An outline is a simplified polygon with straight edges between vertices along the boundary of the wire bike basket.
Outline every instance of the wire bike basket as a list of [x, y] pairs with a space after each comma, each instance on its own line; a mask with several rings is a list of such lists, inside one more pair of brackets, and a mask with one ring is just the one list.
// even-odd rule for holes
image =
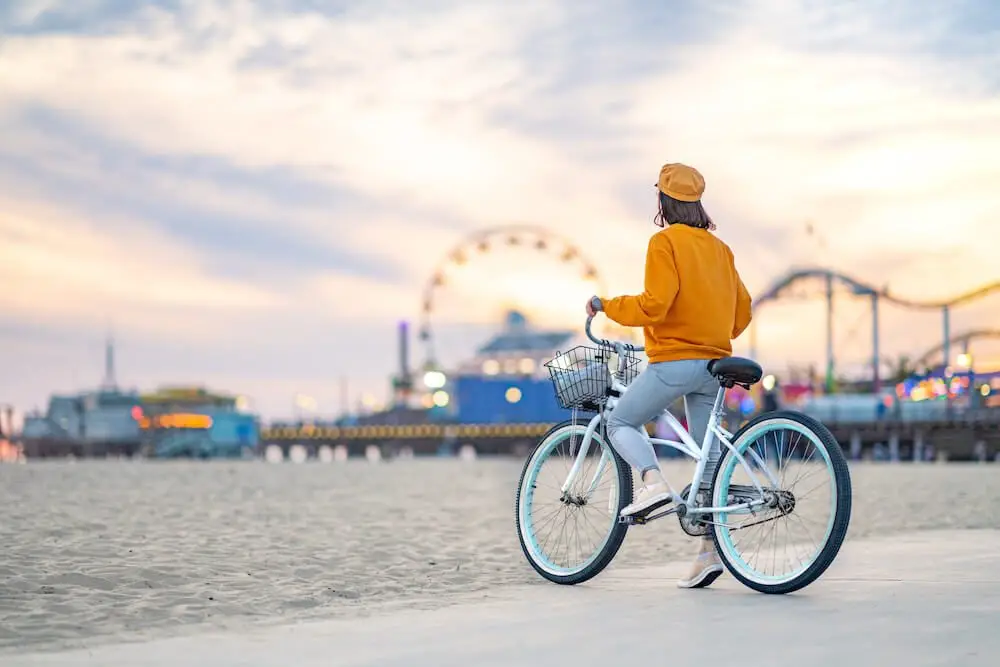
[[617, 376], [619, 381], [626, 385], [633, 380], [638, 373], [638, 367], [641, 362], [635, 351], [626, 348], [621, 356], [614, 348], [581, 345], [557, 355], [545, 364], [554, 387], [557, 400], [563, 409], [581, 409], [595, 411], [605, 404], [610, 394], [613, 373]]

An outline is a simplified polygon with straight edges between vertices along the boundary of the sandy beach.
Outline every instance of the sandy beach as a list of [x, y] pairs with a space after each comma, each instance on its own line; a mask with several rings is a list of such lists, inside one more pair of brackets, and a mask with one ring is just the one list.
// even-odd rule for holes
[[[433, 459], [371, 465], [361, 461], [339, 464], [272, 465], [259, 462], [66, 462], [0, 466], [0, 501], [5, 509], [0, 529], [0, 654], [87, 646], [105, 642], [169, 636], [205, 629], [228, 629], [306, 619], [354, 617], [389, 608], [434, 608], [510, 585], [552, 586], [538, 578], [521, 554], [514, 531], [512, 503], [521, 462], [513, 460], [458, 461]], [[999, 528], [1000, 471], [993, 465], [856, 464], [851, 468], [856, 492], [849, 540], [922, 529]], [[693, 545], [672, 518], [631, 532], [611, 569], [650, 565], [687, 558]], [[678, 482], [691, 473], [688, 464], [669, 463], [666, 474]]]

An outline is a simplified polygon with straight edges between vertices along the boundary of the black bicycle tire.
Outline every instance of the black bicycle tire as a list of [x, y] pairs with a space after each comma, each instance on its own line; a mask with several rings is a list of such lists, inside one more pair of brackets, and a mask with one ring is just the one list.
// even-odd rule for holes
[[[534, 560], [525, 542], [520, 519], [521, 490], [528, 467], [536, 451], [552, 434], [569, 426], [581, 426], [585, 428], [590, 420], [576, 419], [569, 419], [555, 425], [541, 437], [526, 458], [519, 477], [514, 504], [515, 527], [523, 554], [534, 570], [545, 579], [561, 585], [576, 585], [592, 579], [609, 565], [621, 547], [629, 527], [627, 523], [616, 522], [610, 538], [605, 544], [599, 556], [589, 565], [578, 573], [563, 575], [554, 574], [543, 569]], [[612, 453], [623, 487], [619, 493], [619, 499], [616, 515], [632, 501], [633, 489], [633, 481], [630, 467], [609, 444], [608, 448]], [[602, 440], [607, 443], [606, 436], [601, 433]], [[599, 435], [595, 430], [595, 438]]]
[[[731, 563], [721, 548], [718, 533], [719, 528], [713, 523], [710, 528], [714, 544], [726, 568], [740, 583], [758, 592], [768, 594], [787, 594], [800, 590], [816, 581], [832, 564], [839, 552], [848, 532], [852, 509], [852, 486], [848, 464], [841, 447], [827, 427], [817, 420], [801, 412], [785, 410], [770, 412], [759, 415], [742, 426], [730, 440], [736, 446], [741, 436], [751, 429], [766, 421], [779, 420], [795, 421], [813, 432], [826, 448], [831, 459], [837, 492], [837, 507], [832, 530], [818, 557], [800, 575], [789, 581], [775, 584], [766, 584], [748, 579]], [[713, 474], [710, 497], [715, 498], [716, 485], [728, 450], [724, 449], [723, 454]]]

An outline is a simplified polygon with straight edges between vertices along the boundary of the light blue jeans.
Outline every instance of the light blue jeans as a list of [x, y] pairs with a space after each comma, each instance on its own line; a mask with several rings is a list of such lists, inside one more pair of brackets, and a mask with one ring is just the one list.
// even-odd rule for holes
[[[642, 474], [647, 471], [660, 469], [657, 458], [644, 427], [680, 397], [684, 397], [688, 431], [700, 448], [720, 386], [718, 380], [707, 371], [708, 359], [651, 363], [630, 385], [613, 410], [607, 423], [607, 430], [612, 445], [621, 457]], [[703, 478], [703, 482], [709, 482], [719, 459], [721, 450], [720, 444], [716, 438], [711, 449]]]

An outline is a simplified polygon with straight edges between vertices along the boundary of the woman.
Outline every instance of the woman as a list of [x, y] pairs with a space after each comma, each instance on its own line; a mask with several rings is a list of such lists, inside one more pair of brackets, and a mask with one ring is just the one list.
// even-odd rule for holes
[[[643, 326], [648, 365], [613, 409], [607, 426], [609, 437], [617, 452], [640, 473], [642, 484], [633, 503], [621, 510], [623, 516], [650, 510], [673, 500], [644, 427], [683, 395], [690, 435], [701, 444], [720, 384], [707, 370], [708, 361], [732, 355], [731, 341], [743, 332], [751, 320], [751, 299], [734, 264], [733, 253], [727, 245], [710, 232], [716, 228], [700, 201], [706, 184], [697, 169], [677, 163], [663, 165], [657, 186], [659, 210], [653, 221], [663, 229], [652, 236], [647, 247], [644, 291], [640, 294], [587, 301], [588, 316], [602, 309], [610, 319], [624, 326]], [[684, 587], [708, 586], [724, 571], [710, 537], [704, 537], [691, 574], [677, 585]], [[714, 441], [702, 483], [709, 484], [720, 455], [720, 443]]]

